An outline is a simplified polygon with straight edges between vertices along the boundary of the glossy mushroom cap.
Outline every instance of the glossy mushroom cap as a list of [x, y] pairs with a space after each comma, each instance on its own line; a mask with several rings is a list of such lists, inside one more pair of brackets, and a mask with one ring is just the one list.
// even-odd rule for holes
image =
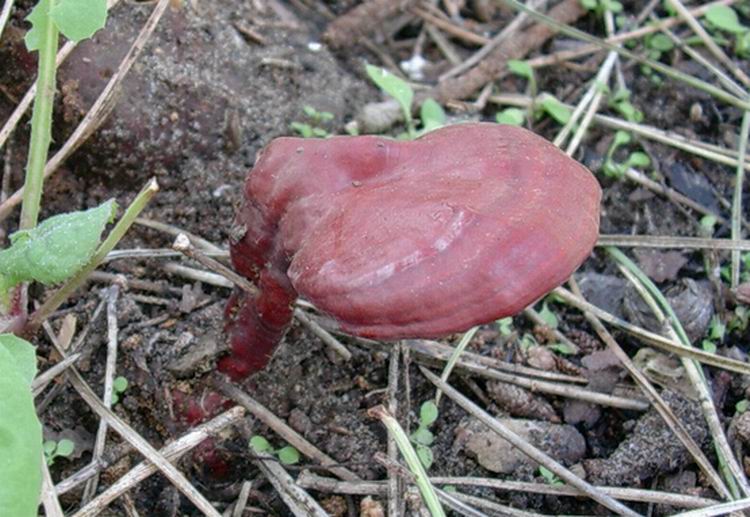
[[245, 185], [245, 204], [237, 217], [242, 237], [231, 246], [234, 268], [256, 282], [263, 271], [277, 278], [291, 301], [295, 292], [335, 319], [346, 333], [375, 338], [437, 337], [514, 314], [566, 280], [590, 253], [598, 237], [600, 188], [592, 173], [541, 137], [519, 127], [473, 122], [442, 128], [414, 141], [397, 141], [376, 136], [338, 137], [323, 139], [277, 138], [263, 150]]

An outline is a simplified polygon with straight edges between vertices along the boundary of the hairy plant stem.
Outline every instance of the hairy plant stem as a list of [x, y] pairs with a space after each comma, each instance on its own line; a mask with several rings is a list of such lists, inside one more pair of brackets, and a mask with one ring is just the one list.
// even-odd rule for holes
[[[56, 85], [56, 58], [59, 36], [56, 24], [49, 21], [45, 25], [45, 30], [40, 33], [37, 91], [34, 103], [31, 124], [31, 135], [29, 153], [25, 178], [23, 202], [20, 223], [20, 229], [28, 229], [36, 226], [38, 219], [44, 176], [44, 168], [46, 164], [51, 138], [52, 112]], [[48, 0], [50, 10], [55, 4], [56, 0]]]

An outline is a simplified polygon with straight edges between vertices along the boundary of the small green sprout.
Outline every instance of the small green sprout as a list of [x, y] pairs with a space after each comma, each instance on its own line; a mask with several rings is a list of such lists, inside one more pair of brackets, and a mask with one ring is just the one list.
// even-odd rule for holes
[[441, 127], [445, 125], [446, 119], [446, 115], [443, 109], [438, 102], [431, 98], [427, 98], [422, 104], [420, 108], [420, 117], [422, 124], [422, 128], [419, 133], [420, 135]]
[[643, 113], [639, 110], [630, 102], [631, 92], [625, 88], [619, 88], [609, 99], [609, 106], [611, 107], [626, 119], [627, 121], [639, 123], [643, 121]]
[[68, 458], [72, 454], [75, 449], [75, 444], [72, 440], [66, 439], [62, 439], [58, 441], [52, 440], [48, 440], [43, 443], [43, 450], [45, 459], [48, 466], [52, 466], [57, 458], [61, 457]]
[[525, 122], [526, 114], [524, 111], [518, 108], [510, 107], [512, 108], [507, 108], [501, 111], [496, 114], [496, 119], [497, 123], [501, 124], [505, 124], [518, 126], [522, 126]]
[[558, 478], [555, 474], [545, 467], [541, 465], [539, 467], [539, 473], [549, 485], [556, 486], [560, 486], [564, 485], [564, 482]]
[[333, 120], [334, 116], [332, 113], [325, 111], [319, 111], [306, 104], [303, 108], [303, 112], [309, 122], [303, 122], [295, 121], [290, 124], [290, 128], [299, 133], [304, 138], [324, 138], [330, 135], [328, 131], [321, 126]]
[[128, 386], [128, 382], [126, 378], [122, 376], [118, 376], [113, 380], [112, 391], [111, 404], [114, 405], [118, 403], [122, 394], [127, 390]]
[[522, 351], [526, 352], [531, 348], [535, 346], [539, 346], [539, 343], [533, 335], [529, 333], [524, 333], [521, 337], [519, 345]]
[[750, 402], [746, 399], [741, 399], [743, 400], [738, 401], [735, 406], [735, 410], [737, 414], [742, 414], [746, 412], [750, 406]]
[[409, 138], [416, 138], [416, 132], [412, 118], [411, 111], [414, 95], [413, 89], [407, 82], [384, 69], [368, 64], [366, 67], [366, 71], [371, 80], [385, 93], [395, 99], [401, 108], [406, 125]]
[[542, 302], [542, 307], [538, 314], [545, 324], [552, 329], [557, 329], [559, 324], [558, 320], [556, 316], [550, 309], [547, 301]]
[[622, 12], [623, 6], [618, 0], [580, 0], [581, 5], [587, 10], [595, 13], [599, 16], [603, 16], [605, 12], [609, 11], [615, 14]]
[[300, 454], [295, 448], [290, 445], [285, 446], [279, 449], [274, 449], [268, 440], [264, 437], [260, 435], [253, 435], [249, 441], [249, 444], [252, 450], [257, 454], [266, 453], [276, 455], [281, 463], [285, 465], [291, 465], [299, 463], [300, 459]]
[[536, 114], [536, 118], [540, 118], [545, 115], [548, 115], [560, 124], [566, 124], [570, 119], [572, 112], [570, 108], [566, 106], [555, 97], [550, 94], [543, 94], [541, 97]]
[[507, 317], [496, 321], [498, 329], [502, 336], [508, 336], [512, 334], [513, 330], [512, 331], [513, 317]]
[[602, 169], [606, 176], [614, 178], [620, 178], [625, 174], [628, 169], [635, 167], [641, 168], [646, 167], [651, 163], [650, 159], [647, 154], [639, 151], [631, 152], [623, 163], [614, 161], [614, 153], [621, 147], [630, 143], [632, 139], [629, 133], [619, 130], [615, 133], [615, 137], [607, 153], [605, 161]]
[[410, 435], [410, 441], [415, 444], [415, 449], [420, 461], [425, 468], [429, 469], [433, 463], [434, 459], [433, 454], [430, 447], [434, 441], [434, 434], [428, 429], [438, 419], [438, 409], [436, 404], [430, 400], [423, 403], [420, 408], [419, 424], [416, 430]]

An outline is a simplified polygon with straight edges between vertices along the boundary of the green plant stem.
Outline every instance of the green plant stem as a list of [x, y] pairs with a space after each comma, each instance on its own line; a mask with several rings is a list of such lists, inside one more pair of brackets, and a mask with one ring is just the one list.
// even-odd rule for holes
[[[32, 112], [30, 145], [25, 180], [23, 201], [20, 222], [20, 229], [28, 229], [36, 226], [38, 219], [44, 176], [44, 168], [47, 160], [51, 137], [52, 114], [56, 84], [56, 58], [59, 36], [56, 24], [50, 21], [45, 26], [45, 31], [40, 34], [37, 91]], [[54, 5], [56, 0], [49, 0], [50, 10]]]
[[151, 199], [159, 189], [156, 179], [152, 178], [128, 207], [123, 215], [87, 264], [61, 287], [40, 307], [32, 315], [26, 327], [26, 332], [32, 331], [38, 328], [48, 316], [58, 308], [74, 291], [84, 283], [90, 273], [105, 259], [107, 255], [118, 243]]
[[429, 479], [423, 466], [411, 444], [406, 434], [401, 427], [398, 422], [388, 411], [384, 406], [378, 406], [371, 408], [368, 412], [369, 415], [379, 419], [385, 426], [390, 434], [394, 439], [406, 462], [409, 469], [414, 476], [415, 482], [420, 491], [422, 498], [432, 517], [445, 517], [445, 513], [439, 500], [436, 492]]
[[[747, 142], [750, 131], [750, 111], [745, 111], [742, 121], [740, 135], [738, 154], [738, 162], [732, 206], [731, 233], [732, 240], [738, 240], [742, 238], [741, 234], [742, 222], [742, 196], [745, 171], [744, 165], [747, 148]], [[736, 250], [731, 253], [731, 285], [734, 289], [739, 283], [740, 277], [740, 252]]]

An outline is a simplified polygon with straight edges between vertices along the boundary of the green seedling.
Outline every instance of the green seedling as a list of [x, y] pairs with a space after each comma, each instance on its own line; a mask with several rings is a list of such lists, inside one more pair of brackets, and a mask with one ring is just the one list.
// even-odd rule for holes
[[424, 101], [420, 107], [420, 115], [421, 129], [417, 131], [411, 114], [414, 96], [413, 90], [407, 82], [384, 69], [367, 64], [366, 71], [371, 80], [386, 94], [394, 98], [400, 106], [406, 125], [407, 133], [398, 138], [413, 139], [446, 124], [446, 115], [439, 103], [433, 99], [429, 98]]
[[554, 486], [561, 486], [566, 484], [561, 480], [552, 472], [544, 466], [540, 465], [539, 468], [539, 473], [544, 479], [547, 484]]
[[602, 17], [608, 11], [614, 14], [620, 14], [623, 10], [623, 6], [618, 0], [580, 0], [580, 4], [588, 11], [595, 13], [597, 16]]
[[742, 399], [735, 404], [735, 410], [737, 414], [742, 414], [746, 412], [750, 406], [750, 402], [746, 399]]
[[409, 439], [415, 446], [416, 453], [425, 469], [429, 469], [434, 461], [433, 453], [430, 447], [434, 441], [434, 435], [429, 429], [438, 418], [438, 409], [436, 404], [430, 400], [423, 403], [420, 408], [419, 423], [417, 429], [410, 435]]
[[[672, 40], [665, 34], [657, 32], [646, 36], [644, 39], [644, 43], [646, 51], [646, 56], [653, 61], [657, 61], [661, 59], [664, 53], [671, 51], [674, 47]], [[640, 69], [643, 74], [648, 77], [656, 84], [660, 84], [663, 78], [657, 75], [651, 67], [647, 65], [641, 65]]]
[[709, 325], [708, 334], [707, 338], [702, 341], [702, 348], [706, 351], [712, 353], [716, 353], [717, 345], [721, 343], [725, 336], [727, 328], [725, 324], [720, 319], [718, 316], [714, 315]]
[[526, 117], [526, 112], [518, 108], [507, 108], [501, 111], [496, 114], [496, 119], [497, 123], [502, 124], [506, 124], [510, 125], [521, 126], [524, 124]]
[[535, 111], [535, 117], [539, 119], [546, 115], [550, 116], [554, 120], [563, 125], [569, 121], [572, 113], [572, 110], [550, 94], [545, 93], [540, 96], [540, 101], [537, 105]]
[[45, 441], [43, 445], [43, 450], [45, 459], [48, 466], [52, 466], [57, 458], [63, 457], [68, 459], [75, 449], [75, 443], [68, 439], [62, 439], [58, 441], [52, 440]]
[[280, 462], [285, 465], [291, 465], [299, 463], [300, 459], [300, 454], [291, 444], [275, 450], [265, 437], [259, 435], [255, 435], [250, 438], [249, 444], [251, 448], [256, 454], [260, 454], [264, 453], [269, 454], [276, 455]]
[[609, 99], [609, 106], [617, 112], [628, 121], [631, 122], [639, 123], [643, 121], [643, 113], [639, 110], [630, 102], [631, 92], [625, 88], [619, 88]]
[[127, 390], [128, 386], [128, 382], [126, 378], [121, 376], [119, 376], [113, 379], [111, 404], [114, 405], [118, 403], [122, 394]]
[[539, 346], [539, 343], [533, 335], [529, 333], [524, 333], [521, 337], [519, 342], [519, 346], [522, 351], [525, 352], [531, 348], [535, 346]]
[[730, 332], [736, 331], [740, 332], [744, 332], [747, 328], [750, 321], [750, 312], [747, 307], [743, 305], [738, 305], [740, 306], [735, 307], [733, 315], [729, 321], [727, 327]]
[[507, 317], [496, 321], [498, 329], [502, 336], [510, 336], [513, 332], [512, 326], [513, 322], [513, 317]]
[[[736, 55], [742, 58], [750, 57], [750, 28], [742, 24], [739, 20], [737, 13], [732, 7], [724, 5], [715, 5], [706, 11], [704, 18], [709, 29], [713, 29], [727, 33], [735, 37], [735, 41], [734, 50]], [[717, 44], [725, 44], [730, 43], [714, 33], [713, 38]]]
[[306, 122], [295, 121], [290, 124], [290, 128], [298, 133], [305, 138], [324, 138], [329, 136], [329, 132], [322, 126], [331, 121], [335, 117], [332, 113], [325, 111], [319, 111], [308, 105], [303, 106], [303, 112], [306, 118]]
[[624, 176], [627, 170], [631, 168], [640, 168], [647, 167], [651, 162], [647, 154], [639, 151], [631, 152], [624, 162], [615, 162], [614, 155], [618, 149], [630, 143], [632, 139], [629, 133], [620, 130], [615, 133], [615, 137], [608, 150], [602, 170], [606, 176], [618, 179]]
[[411, 112], [414, 95], [413, 89], [407, 82], [384, 69], [368, 64], [366, 67], [366, 71], [371, 80], [385, 93], [395, 99], [401, 108], [407, 128], [408, 137], [413, 138], [417, 137]]

